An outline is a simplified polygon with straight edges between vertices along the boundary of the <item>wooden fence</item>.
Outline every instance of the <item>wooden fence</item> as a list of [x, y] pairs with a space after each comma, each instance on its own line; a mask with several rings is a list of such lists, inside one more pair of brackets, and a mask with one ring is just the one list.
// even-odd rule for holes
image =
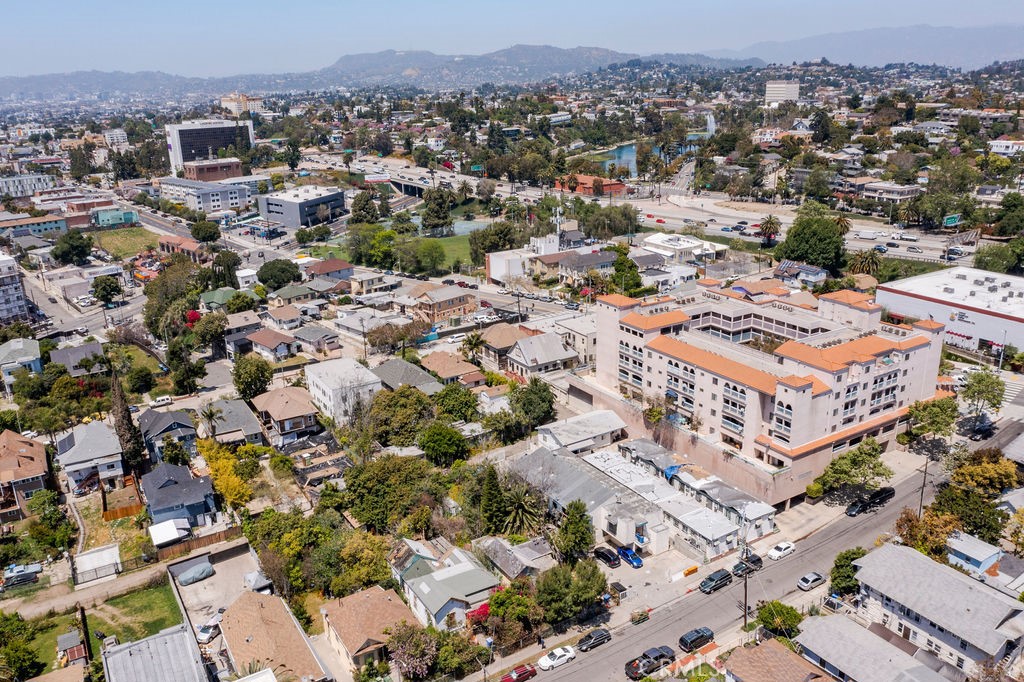
[[176, 558], [188, 554], [197, 549], [237, 538], [243, 534], [240, 526], [235, 526], [218, 532], [189, 539], [157, 550], [157, 556], [160, 561]]
[[146, 506], [142, 504], [136, 504], [134, 505], [124, 506], [114, 509], [102, 512], [102, 517], [104, 521], [109, 522], [138, 514], [146, 509]]

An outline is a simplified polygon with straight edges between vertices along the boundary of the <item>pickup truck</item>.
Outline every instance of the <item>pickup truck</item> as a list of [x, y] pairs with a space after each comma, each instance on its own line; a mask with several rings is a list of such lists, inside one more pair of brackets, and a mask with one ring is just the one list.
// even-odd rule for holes
[[636, 658], [625, 664], [625, 675], [632, 680], [639, 680], [669, 665], [675, 661], [675, 651], [666, 645], [649, 649]]

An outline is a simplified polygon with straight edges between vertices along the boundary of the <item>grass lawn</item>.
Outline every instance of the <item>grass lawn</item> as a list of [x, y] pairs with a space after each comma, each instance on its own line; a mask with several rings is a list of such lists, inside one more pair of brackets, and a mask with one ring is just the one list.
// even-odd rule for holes
[[[435, 239], [444, 247], [446, 256], [444, 265], [449, 266], [456, 259], [465, 264], [470, 264], [469, 234]], [[301, 250], [313, 257], [324, 259], [331, 257], [348, 260], [347, 250], [342, 245], [329, 245], [317, 244]]]
[[163, 374], [160, 368], [157, 360], [134, 345], [123, 346], [131, 359], [132, 367], [146, 367], [153, 373], [156, 380], [156, 386], [150, 392], [150, 397], [155, 398], [164, 395], [171, 395], [173, 383], [169, 374]]
[[41, 628], [33, 640], [29, 643], [29, 647], [36, 652], [37, 657], [46, 666], [44, 672], [48, 672], [53, 669], [56, 661], [56, 644], [58, 636], [70, 630], [77, 620], [71, 613], [47, 619], [40, 623]]
[[931, 262], [893, 257], [882, 257], [879, 272], [875, 275], [879, 283], [883, 284], [894, 280], [947, 269], [949, 265], [939, 262]]
[[120, 260], [137, 254], [142, 251], [156, 247], [158, 236], [142, 227], [130, 227], [111, 230], [90, 233], [96, 244], [108, 252], [115, 258]]
[[314, 616], [320, 613], [320, 609], [328, 600], [315, 590], [307, 593], [303, 596], [303, 601], [309, 614], [313, 615], [312, 622], [306, 634], [313, 635], [322, 634], [324, 630], [323, 618]]
[[717, 670], [708, 664], [702, 663], [699, 667], [687, 673], [684, 679], [693, 682], [708, 682], [721, 680], [725, 678], [720, 676]]

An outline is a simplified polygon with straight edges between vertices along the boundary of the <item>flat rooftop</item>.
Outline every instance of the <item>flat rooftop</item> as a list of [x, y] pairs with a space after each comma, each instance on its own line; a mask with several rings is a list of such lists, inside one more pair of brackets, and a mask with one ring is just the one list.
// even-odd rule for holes
[[960, 305], [1001, 314], [1024, 321], [1024, 277], [1001, 274], [963, 266], [920, 275], [877, 286], [878, 294], [893, 293], [924, 297], [946, 305]]
[[268, 194], [267, 197], [278, 200], [293, 201], [306, 201], [330, 196], [343, 193], [338, 188], [309, 185], [304, 185], [293, 188], [282, 190]]

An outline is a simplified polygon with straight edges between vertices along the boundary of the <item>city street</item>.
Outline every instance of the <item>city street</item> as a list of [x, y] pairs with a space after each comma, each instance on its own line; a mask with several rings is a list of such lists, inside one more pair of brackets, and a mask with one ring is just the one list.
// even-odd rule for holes
[[[639, 625], [628, 624], [613, 632], [613, 641], [590, 652], [578, 654], [577, 659], [559, 670], [557, 678], [562, 682], [593, 682], [597, 680], [624, 679], [623, 667], [626, 662], [652, 646], [668, 645], [678, 652], [678, 637], [694, 627], [706, 626], [719, 633], [742, 624], [743, 580], [734, 580], [732, 585], [710, 596], [696, 590], [651, 613], [650, 620]], [[837, 553], [856, 546], [871, 548], [879, 536], [892, 530], [893, 523], [904, 507], [918, 508], [921, 476], [912, 476], [896, 486], [896, 497], [879, 510], [853, 518], [843, 516], [825, 528], [798, 542], [796, 553], [776, 562], [765, 559], [764, 569], [751, 575], [748, 581], [749, 601], [752, 605], [761, 600], [783, 599], [798, 592], [796, 583], [802, 575], [814, 570], [827, 576]], [[762, 556], [775, 543], [776, 537], [758, 543], [755, 548]], [[619, 608], [629, 610], [643, 608], [645, 604], [626, 601]], [[925, 504], [931, 500], [932, 487], [930, 483], [926, 491]], [[938, 467], [932, 466], [928, 475], [931, 483]], [[820, 587], [814, 593], [824, 597], [826, 587]]]

